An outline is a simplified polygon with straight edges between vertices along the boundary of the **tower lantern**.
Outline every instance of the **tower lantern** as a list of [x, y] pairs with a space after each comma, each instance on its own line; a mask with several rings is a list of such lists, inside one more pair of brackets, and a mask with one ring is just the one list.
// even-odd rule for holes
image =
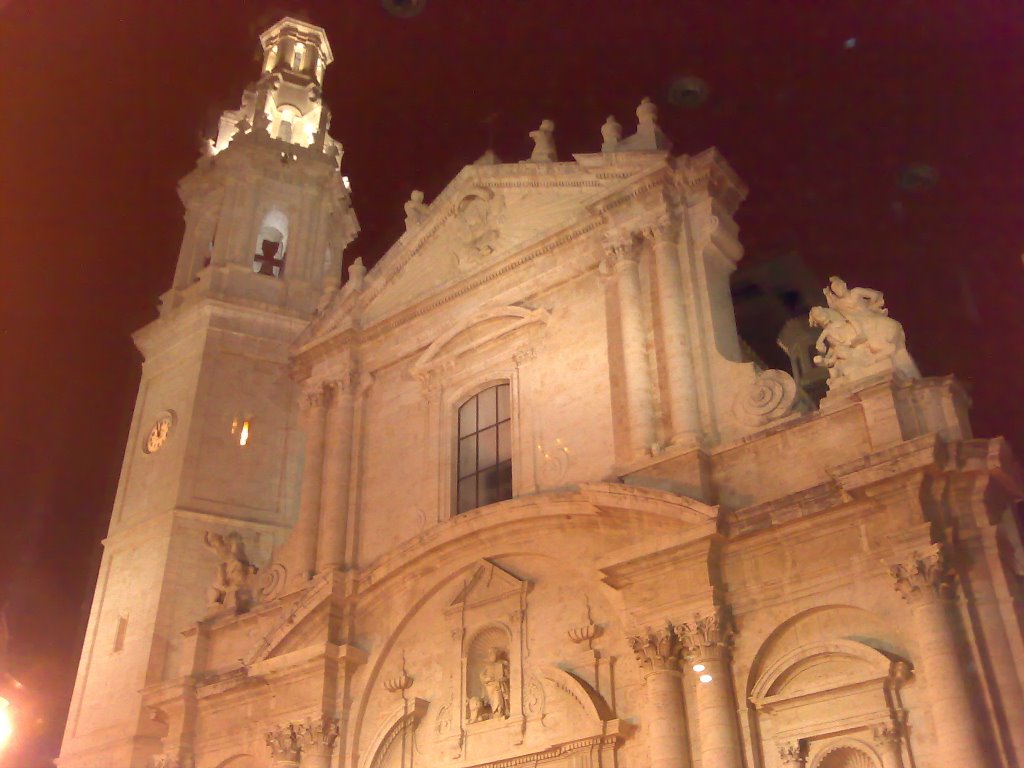
[[286, 16], [261, 34], [260, 41], [263, 51], [263, 64], [260, 79], [244, 93], [242, 108], [227, 112], [222, 116], [216, 138], [210, 141], [209, 150], [212, 155], [223, 151], [239, 131], [264, 131], [273, 138], [301, 147], [322, 146], [325, 152], [331, 152], [334, 145], [326, 135], [330, 111], [322, 104], [321, 93], [326, 68], [334, 59], [325, 31], [321, 27]]

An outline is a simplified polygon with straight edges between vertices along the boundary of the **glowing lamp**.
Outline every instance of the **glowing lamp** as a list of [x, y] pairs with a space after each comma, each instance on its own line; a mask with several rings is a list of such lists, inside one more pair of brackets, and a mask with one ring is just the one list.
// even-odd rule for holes
[[13, 734], [13, 722], [10, 711], [10, 705], [7, 699], [0, 697], [0, 753], [6, 748]]
[[713, 679], [712, 675], [705, 673], [706, 674], [701, 674], [699, 678], [700, 682], [705, 684], [710, 683]]
[[692, 665], [692, 670], [697, 673], [705, 672], [706, 666], [702, 663], [696, 663]]

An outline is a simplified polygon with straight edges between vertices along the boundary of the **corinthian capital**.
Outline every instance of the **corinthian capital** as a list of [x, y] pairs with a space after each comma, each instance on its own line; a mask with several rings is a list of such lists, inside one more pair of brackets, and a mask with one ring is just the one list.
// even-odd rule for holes
[[694, 660], [722, 657], [726, 654], [735, 634], [730, 621], [722, 608], [716, 608], [713, 612], [703, 615], [695, 614], [692, 622], [687, 622], [675, 627], [675, 632], [685, 649], [687, 657]]
[[331, 379], [324, 388], [330, 390], [334, 397], [352, 395], [357, 391], [359, 379], [358, 375], [352, 370], [347, 370]]
[[912, 602], [941, 596], [947, 588], [951, 570], [946, 566], [941, 544], [932, 544], [922, 552], [916, 551], [907, 559], [890, 565], [890, 573], [895, 581], [894, 587], [906, 601]]
[[643, 220], [640, 225], [640, 232], [643, 237], [655, 243], [670, 242], [675, 238], [678, 226], [678, 221], [671, 211], [662, 211]]
[[606, 233], [602, 241], [602, 246], [606, 255], [607, 262], [612, 266], [616, 266], [622, 263], [635, 261], [639, 254], [638, 242], [633, 232], [613, 230]]
[[289, 761], [298, 762], [300, 751], [299, 735], [296, 726], [292, 723], [277, 727], [266, 733], [266, 744], [270, 749], [272, 760], [285, 762]]
[[649, 630], [645, 633], [627, 638], [637, 660], [643, 671], [674, 670], [678, 668], [678, 662], [682, 648], [671, 623], [667, 622], [665, 627], [655, 632]]
[[331, 388], [322, 382], [318, 382], [304, 388], [300, 403], [303, 411], [306, 412], [325, 407], [331, 395]]
[[799, 741], [778, 743], [778, 752], [781, 764], [787, 768], [803, 768], [805, 762], [803, 748]]
[[315, 719], [308, 719], [297, 727], [298, 742], [303, 753], [315, 753], [328, 755], [332, 752], [339, 733], [338, 720], [323, 715]]

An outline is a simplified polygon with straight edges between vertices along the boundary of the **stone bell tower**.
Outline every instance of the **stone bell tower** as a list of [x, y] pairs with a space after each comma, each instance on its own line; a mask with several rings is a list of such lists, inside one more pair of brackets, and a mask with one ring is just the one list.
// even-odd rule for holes
[[62, 767], [141, 768], [150, 764], [168, 730], [143, 702], [142, 689], [177, 688], [185, 655], [196, 652], [180, 633], [198, 620], [243, 607], [245, 596], [215, 588], [226, 546], [254, 563], [264, 563], [295, 521], [303, 445], [298, 426], [298, 396], [289, 374], [289, 345], [341, 283], [341, 254], [359, 230], [341, 168], [342, 146], [328, 135], [330, 114], [321, 97], [323, 78], [333, 54], [322, 28], [286, 17], [260, 36], [265, 58], [259, 79], [244, 91], [240, 108], [224, 113], [196, 168], [179, 183], [186, 225], [172, 287], [160, 299], [160, 317], [134, 334], [145, 361], [59, 762]]

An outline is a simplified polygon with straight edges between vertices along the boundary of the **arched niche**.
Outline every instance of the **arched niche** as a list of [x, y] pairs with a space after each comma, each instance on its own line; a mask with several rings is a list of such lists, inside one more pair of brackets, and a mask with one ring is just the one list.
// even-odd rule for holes
[[824, 744], [812, 754], [808, 765], [812, 768], [882, 768], [882, 762], [874, 749], [865, 743], [858, 740], [844, 739], [838, 739]]
[[[875, 751], [867, 746], [878, 728], [898, 730], [904, 714], [899, 689], [910, 673], [910, 664], [889, 649], [895, 644], [879, 632], [880, 626], [873, 614], [845, 606], [832, 606], [803, 613], [778, 628], [766, 639], [753, 664], [749, 692], [753, 730], [760, 735], [763, 754], [774, 753], [781, 744], [803, 743], [811, 760], [806, 765], [820, 765], [815, 759], [824, 759], [826, 747], [833, 751], [843, 747], [824, 768], [847, 765], [847, 759], [851, 768], [879, 766]], [[901, 751], [899, 742], [892, 748]]]
[[466, 719], [469, 724], [510, 717], [510, 659], [512, 648], [512, 638], [507, 626], [500, 624], [490, 624], [476, 630], [466, 644], [463, 660], [464, 665], [465, 697], [467, 708]]

